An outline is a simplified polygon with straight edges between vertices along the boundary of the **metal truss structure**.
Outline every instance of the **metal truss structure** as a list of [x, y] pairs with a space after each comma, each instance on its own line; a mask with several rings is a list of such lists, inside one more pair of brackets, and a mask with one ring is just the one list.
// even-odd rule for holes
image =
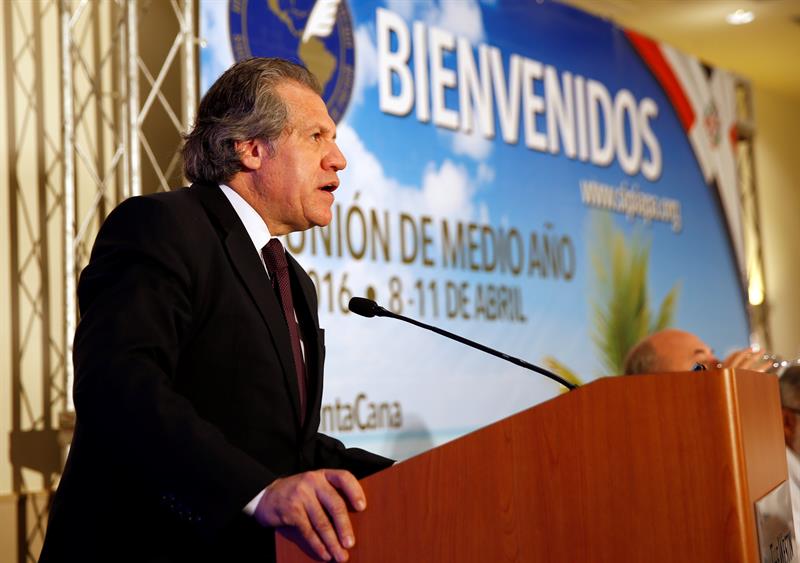
[[127, 196], [166, 189], [180, 181], [180, 138], [193, 121], [198, 79], [196, 68], [196, 0], [10, 0], [3, 3], [7, 129], [9, 164], [7, 173], [11, 283], [11, 440], [12, 488], [17, 497], [17, 562], [37, 560], [46, 523], [48, 496], [60, 473], [74, 420], [72, 404], [72, 339], [77, 323], [76, 287], [78, 274], [87, 261], [98, 228], [112, 208]]

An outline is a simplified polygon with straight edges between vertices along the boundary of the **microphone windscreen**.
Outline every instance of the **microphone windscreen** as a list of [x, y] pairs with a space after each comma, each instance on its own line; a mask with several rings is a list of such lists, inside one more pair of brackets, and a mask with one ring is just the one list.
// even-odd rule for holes
[[348, 307], [350, 311], [361, 316], [368, 317], [374, 317], [380, 308], [375, 301], [361, 297], [352, 297], [349, 302]]

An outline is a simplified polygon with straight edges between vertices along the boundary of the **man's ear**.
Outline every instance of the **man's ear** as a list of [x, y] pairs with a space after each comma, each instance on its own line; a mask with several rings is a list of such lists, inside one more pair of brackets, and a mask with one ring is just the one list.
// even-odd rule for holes
[[248, 139], [250, 140], [238, 141], [235, 142], [235, 149], [240, 158], [242, 166], [245, 170], [252, 171], [260, 169], [266, 162], [268, 156], [266, 143], [259, 139]]

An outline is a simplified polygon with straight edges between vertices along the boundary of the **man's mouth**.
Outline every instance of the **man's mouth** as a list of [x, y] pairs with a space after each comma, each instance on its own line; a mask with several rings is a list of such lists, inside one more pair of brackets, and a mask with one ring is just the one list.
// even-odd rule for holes
[[333, 192], [338, 188], [338, 182], [334, 182], [323, 186], [320, 188], [324, 191], [332, 193]]

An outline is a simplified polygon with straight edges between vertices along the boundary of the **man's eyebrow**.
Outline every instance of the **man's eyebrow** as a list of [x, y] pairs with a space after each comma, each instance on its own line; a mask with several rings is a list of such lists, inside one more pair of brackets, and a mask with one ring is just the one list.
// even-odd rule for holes
[[304, 128], [304, 131], [309, 132], [314, 131], [318, 131], [324, 134], [328, 134], [333, 130], [333, 137], [336, 138], [336, 127], [332, 128], [324, 124], [316, 123], [317, 124], [312, 124]]

